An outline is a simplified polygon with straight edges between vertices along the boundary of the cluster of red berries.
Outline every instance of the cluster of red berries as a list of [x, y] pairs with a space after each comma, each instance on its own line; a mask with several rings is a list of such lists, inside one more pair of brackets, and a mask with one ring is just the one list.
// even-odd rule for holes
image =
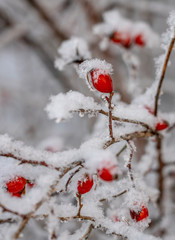
[[[168, 129], [168, 125], [169, 126], [167, 121], [164, 120], [160, 120], [160, 121], [156, 123], [155, 129], [158, 131], [161, 131], [166, 129], [167, 127]], [[146, 109], [147, 109], [150, 114], [154, 115], [154, 113], [152, 109], [146, 105], [145, 108]]]
[[[103, 166], [97, 170], [97, 173], [100, 178], [105, 181], [113, 181], [113, 180], [118, 178], [117, 171], [117, 166], [115, 165], [111, 165], [109, 162], [109, 167], [108, 165], [107, 167], [105, 162], [105, 166]], [[90, 191], [93, 186], [93, 178], [87, 175], [83, 179], [78, 181], [77, 189], [79, 194], [84, 194]]]
[[20, 176], [16, 176], [15, 178], [6, 183], [6, 188], [9, 193], [13, 196], [21, 198], [20, 197], [25, 194], [26, 185], [31, 188], [34, 186], [34, 185], [35, 184], [30, 181]]
[[130, 48], [133, 44], [137, 45], [141, 47], [144, 47], [146, 44], [146, 42], [143, 34], [141, 33], [138, 34], [133, 37], [130, 33], [126, 32], [121, 32], [117, 31], [115, 32], [110, 36], [110, 40], [113, 42], [122, 46], [125, 48]]

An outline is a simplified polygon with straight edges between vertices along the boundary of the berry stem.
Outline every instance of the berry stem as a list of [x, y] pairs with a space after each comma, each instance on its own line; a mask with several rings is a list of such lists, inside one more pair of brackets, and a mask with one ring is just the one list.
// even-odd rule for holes
[[109, 116], [109, 134], [112, 141], [114, 140], [113, 134], [112, 123], [112, 104], [111, 106], [112, 98], [114, 93], [112, 91], [109, 95], [108, 102]]
[[174, 34], [173, 38], [172, 38], [167, 52], [164, 63], [161, 75], [157, 89], [156, 95], [155, 98], [154, 112], [154, 116], [157, 116], [158, 108], [158, 102], [161, 90], [161, 89], [165, 75], [166, 71], [170, 56], [174, 46], [175, 40], [175, 31]]

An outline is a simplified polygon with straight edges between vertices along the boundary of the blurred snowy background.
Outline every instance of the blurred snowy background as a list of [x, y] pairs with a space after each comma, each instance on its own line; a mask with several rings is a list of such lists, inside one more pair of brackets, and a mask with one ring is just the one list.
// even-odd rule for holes
[[[90, 49], [94, 57], [98, 57], [106, 60], [114, 65], [114, 73], [115, 89], [123, 94], [123, 99], [128, 100], [126, 90], [125, 80], [127, 77], [127, 70], [114, 45], [110, 50], [101, 53], [97, 44], [99, 39], [92, 32], [92, 26], [102, 20], [102, 12], [116, 8], [125, 16], [130, 19], [136, 21], [144, 21], [150, 24], [155, 31], [160, 34], [167, 28], [166, 19], [170, 10], [172, 10], [175, 6], [174, 0], [158, 1], [144, 0], [98, 0], [94, 1], [90, 0], [49, 0], [0, 0], [0, 110], [0, 134], [6, 133], [31, 145], [38, 145], [40, 141], [50, 136], [59, 136], [64, 139], [66, 146], [78, 146], [87, 133], [91, 131], [94, 120], [75, 118], [71, 121], [57, 125], [52, 121], [49, 121], [44, 110], [50, 95], [54, 95], [60, 92], [65, 92], [70, 89], [77, 90], [89, 96], [89, 90], [83, 81], [79, 79], [72, 67], [66, 69], [66, 71], [60, 72], [54, 68], [54, 61], [57, 56], [57, 49], [62, 41], [72, 36], [79, 36], [85, 38], [90, 45]], [[141, 85], [145, 88], [151, 84], [154, 78], [154, 58], [160, 54], [160, 49], [158, 45], [156, 49], [134, 50], [139, 56], [141, 60], [141, 67], [140, 71]], [[162, 110], [166, 109], [172, 110], [175, 103], [174, 93], [175, 86], [173, 72], [174, 74], [174, 67], [168, 69], [163, 89], [164, 93], [163, 98], [167, 101], [163, 101]], [[172, 54], [172, 63], [175, 55]]]

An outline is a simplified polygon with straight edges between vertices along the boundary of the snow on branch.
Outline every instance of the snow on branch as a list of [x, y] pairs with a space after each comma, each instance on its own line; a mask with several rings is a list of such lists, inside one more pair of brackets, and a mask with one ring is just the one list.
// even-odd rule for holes
[[[87, 97], [82, 94], [78, 92], [72, 91], [70, 91], [65, 94], [61, 93], [55, 96], [52, 96], [50, 100], [50, 103], [47, 105], [46, 110], [50, 119], [55, 119], [57, 123], [63, 120], [65, 120], [73, 117], [73, 112], [78, 112], [82, 109], [89, 111], [89, 113], [101, 109], [100, 105], [96, 103], [92, 97]], [[81, 117], [81, 112], [80, 115]]]

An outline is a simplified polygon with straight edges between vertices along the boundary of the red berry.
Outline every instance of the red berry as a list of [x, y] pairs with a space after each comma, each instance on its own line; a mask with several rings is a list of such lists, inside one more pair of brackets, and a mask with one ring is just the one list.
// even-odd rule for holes
[[156, 124], [156, 130], [159, 131], [166, 129], [168, 127], [168, 123], [165, 121], [163, 120], [159, 122]]
[[116, 173], [118, 173], [117, 166], [115, 164], [111, 164], [113, 163], [106, 161], [108, 162], [103, 162], [101, 167], [97, 170], [98, 172], [99, 177], [105, 181], [111, 181], [118, 178], [118, 174]]
[[88, 175], [86, 178], [79, 181], [78, 180], [78, 184], [77, 189], [79, 194], [84, 194], [90, 191], [93, 185], [93, 178], [90, 178]]
[[90, 74], [92, 83], [95, 88], [96, 89], [101, 92], [106, 93], [111, 93], [113, 91], [113, 87], [112, 80], [109, 74], [104, 70], [99, 69], [95, 69], [90, 72]]
[[116, 170], [116, 166], [113, 166], [109, 168], [103, 168], [99, 170], [98, 169], [98, 173], [99, 177], [105, 181], [111, 181], [117, 178], [118, 176], [119, 175], [115, 174], [112, 173], [115, 168]]
[[117, 43], [121, 45], [126, 48], [130, 48], [132, 43], [131, 37], [130, 37], [129, 33], [118, 32], [114, 32], [110, 39], [115, 43]]
[[144, 206], [142, 206], [141, 210], [136, 212], [137, 211], [131, 210], [130, 209], [130, 214], [132, 219], [136, 220], [137, 222], [142, 220], [148, 217], [149, 216], [148, 209]]
[[18, 177], [14, 177], [16, 178], [12, 180], [7, 183], [6, 182], [7, 190], [8, 192], [13, 193], [17, 193], [21, 192], [24, 188], [27, 181], [26, 180], [26, 179], [20, 176], [16, 176]]
[[145, 42], [144, 36], [141, 34], [137, 34], [139, 35], [136, 35], [135, 39], [135, 43], [140, 46], [142, 47], [145, 46], [146, 43]]

